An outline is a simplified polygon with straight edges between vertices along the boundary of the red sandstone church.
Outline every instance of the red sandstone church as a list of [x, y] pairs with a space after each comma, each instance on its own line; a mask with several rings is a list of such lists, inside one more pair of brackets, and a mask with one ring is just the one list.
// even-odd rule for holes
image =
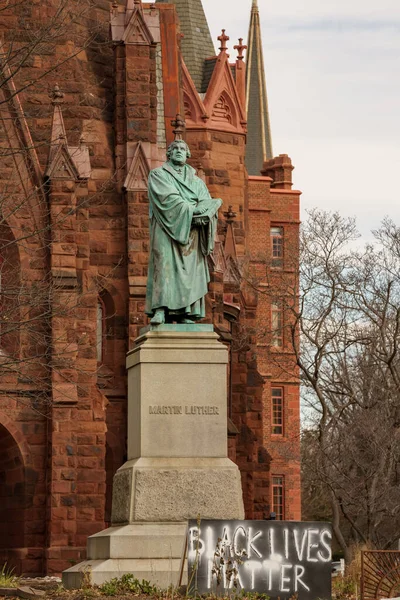
[[[248, 41], [231, 42], [223, 29], [216, 52], [200, 0], [158, 0], [150, 5], [137, 0], [95, 1], [89, 17], [52, 36], [57, 23], [52, 0], [28, 3], [20, 15], [18, 4], [2, 12], [3, 43], [0, 54], [0, 255], [1, 281], [0, 408], [0, 559], [24, 573], [57, 573], [85, 557], [86, 537], [103, 529], [110, 521], [112, 478], [126, 458], [126, 354], [146, 322], [144, 303], [148, 254], [148, 207], [146, 183], [149, 170], [163, 164], [167, 146], [173, 139], [173, 118], [184, 114], [187, 141], [192, 151], [191, 164], [205, 180], [213, 197], [223, 198], [215, 253], [212, 257], [207, 319], [231, 350], [228, 377], [229, 453], [240, 468], [247, 519], [264, 519], [274, 511], [279, 519], [300, 519], [299, 384], [286, 332], [281, 286], [274, 283], [293, 268], [293, 254], [298, 234], [300, 192], [292, 189], [292, 163], [286, 154], [273, 158], [257, 0], [253, 0]], [[52, 20], [45, 45], [26, 33], [39, 31], [46, 19]], [[31, 50], [19, 64], [15, 56], [25, 48]], [[78, 47], [85, 35], [92, 40], [82, 49]]]

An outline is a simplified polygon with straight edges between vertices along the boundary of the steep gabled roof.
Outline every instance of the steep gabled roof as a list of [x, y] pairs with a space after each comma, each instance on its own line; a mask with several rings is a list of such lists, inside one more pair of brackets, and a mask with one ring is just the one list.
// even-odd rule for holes
[[180, 22], [181, 31], [184, 36], [181, 43], [183, 58], [198, 92], [207, 92], [204, 88], [203, 78], [205, 63], [205, 59], [215, 56], [215, 50], [201, 0], [156, 0], [157, 3], [164, 3], [175, 4]]
[[126, 44], [130, 43], [148, 45], [152, 44], [154, 40], [148, 27], [144, 19], [142, 11], [138, 8], [135, 8], [131, 13], [129, 19], [124, 26], [126, 27], [121, 40]]
[[271, 132], [268, 105], [262, 43], [259, 10], [257, 0], [253, 0], [249, 30], [247, 58], [246, 63], [246, 103], [248, 126], [248, 132], [246, 150], [246, 165], [249, 175], [259, 175], [265, 161], [273, 157]]
[[203, 125], [207, 119], [207, 115], [205, 107], [195, 87], [194, 83], [183, 59], [181, 63], [182, 67], [182, 81], [183, 97], [185, 113], [185, 119], [187, 124], [194, 123]]
[[82, 180], [89, 179], [91, 175], [91, 167], [90, 162], [89, 151], [82, 139], [78, 147], [68, 145], [62, 112], [63, 94], [56, 84], [50, 95], [54, 109], [53, 116], [51, 134], [51, 141], [47, 167], [45, 175], [50, 179], [63, 179]]
[[233, 76], [225, 42], [230, 39], [225, 34], [225, 30], [223, 30], [222, 36], [217, 39], [223, 40], [207, 92], [204, 98], [204, 106], [210, 118], [207, 124], [211, 127], [214, 126], [225, 130], [246, 132], [246, 117]]

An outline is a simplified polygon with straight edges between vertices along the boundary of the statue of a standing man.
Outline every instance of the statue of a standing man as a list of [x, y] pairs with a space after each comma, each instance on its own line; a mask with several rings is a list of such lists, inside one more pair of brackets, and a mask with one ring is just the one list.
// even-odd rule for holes
[[223, 201], [212, 199], [205, 183], [197, 177], [193, 168], [185, 163], [191, 152], [184, 140], [177, 140], [169, 146], [167, 153], [167, 162], [161, 167], [150, 172], [148, 186], [150, 209], [150, 252], [145, 313], [152, 317], [151, 324], [156, 325], [168, 322], [193, 323], [205, 317], [205, 297], [208, 290], [209, 275], [207, 256], [213, 251], [217, 222], [217, 212]]

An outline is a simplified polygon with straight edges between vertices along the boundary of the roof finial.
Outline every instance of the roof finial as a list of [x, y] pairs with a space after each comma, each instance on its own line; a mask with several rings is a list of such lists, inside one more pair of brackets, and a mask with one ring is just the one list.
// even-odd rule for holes
[[222, 34], [217, 38], [221, 43], [221, 47], [219, 48], [221, 52], [226, 52], [227, 48], [227, 40], [228, 42], [230, 38], [226, 35], [225, 34], [226, 29], [222, 29]]
[[232, 205], [229, 205], [228, 209], [229, 210], [223, 213], [223, 214], [226, 220], [227, 224], [229, 224], [233, 223], [237, 215], [237, 213], [233, 211], [233, 209]]
[[[54, 108], [53, 111], [53, 115], [51, 133], [51, 148], [66, 144], [67, 140], [65, 127], [62, 112], [62, 105], [64, 101], [64, 93], [60, 89], [59, 85], [56, 83], [51, 91], [49, 91], [48, 95]], [[51, 154], [52, 150], [50, 150], [50, 158]]]
[[53, 88], [49, 93], [48, 95], [52, 102], [53, 106], [64, 103], [63, 102], [64, 94], [60, 89], [59, 85], [56, 83]]
[[118, 15], [118, 5], [119, 7], [117, 0], [113, 0], [110, 11], [112, 16], [114, 17]]
[[180, 114], [177, 114], [175, 119], [171, 121], [171, 125], [174, 127], [173, 132], [175, 137], [175, 141], [178, 141], [183, 140], [183, 135], [185, 128], [186, 123], [185, 122]]
[[252, 10], [257, 10], [258, 12], [258, 0], [252, 0]]
[[234, 46], [234, 49], [238, 51], [238, 60], [243, 60], [244, 58], [243, 51], [247, 49], [247, 45], [243, 45], [243, 38], [239, 38], [239, 44]]

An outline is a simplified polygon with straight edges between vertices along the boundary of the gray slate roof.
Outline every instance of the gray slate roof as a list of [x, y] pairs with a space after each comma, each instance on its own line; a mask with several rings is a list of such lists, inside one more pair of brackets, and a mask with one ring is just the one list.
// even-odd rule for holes
[[205, 59], [210, 57], [215, 56], [215, 50], [201, 0], [156, 0], [157, 3], [166, 3], [175, 4], [178, 15], [180, 21], [181, 31], [184, 35], [182, 42], [182, 52], [184, 60], [196, 87], [199, 92], [205, 92], [204, 85], [209, 82], [210, 78], [208, 72], [206, 78], [204, 75]]
[[207, 90], [213, 74], [217, 60], [216, 56], [215, 58], [208, 59], [204, 61], [203, 75], [202, 82], [202, 91], [206, 92]]

